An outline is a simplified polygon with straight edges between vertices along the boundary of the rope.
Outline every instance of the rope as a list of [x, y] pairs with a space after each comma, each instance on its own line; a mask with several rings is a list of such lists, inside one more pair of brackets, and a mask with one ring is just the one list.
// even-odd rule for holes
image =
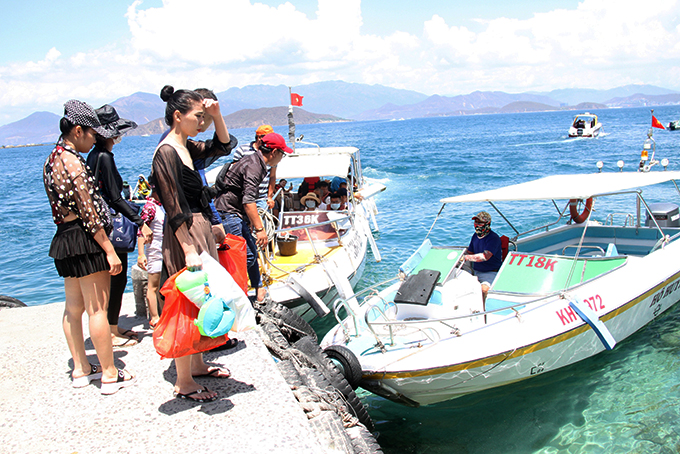
[[268, 238], [268, 242], [271, 243], [274, 239], [275, 235], [275, 231], [278, 225], [278, 220], [273, 216], [271, 212], [258, 207], [258, 213], [262, 220], [264, 228]]

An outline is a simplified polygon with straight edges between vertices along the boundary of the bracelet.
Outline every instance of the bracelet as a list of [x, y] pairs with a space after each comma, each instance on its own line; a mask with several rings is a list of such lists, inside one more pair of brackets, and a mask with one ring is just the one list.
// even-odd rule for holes
[[256, 233], [258, 233], [264, 230], [264, 227], [260, 227], [262, 228], [257, 229], [259, 228], [255, 228], [253, 231]]

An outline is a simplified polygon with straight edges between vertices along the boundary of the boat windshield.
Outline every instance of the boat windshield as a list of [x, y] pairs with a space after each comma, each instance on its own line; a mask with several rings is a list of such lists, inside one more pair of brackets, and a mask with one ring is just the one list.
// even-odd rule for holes
[[581, 257], [577, 259], [563, 256], [516, 252], [511, 252], [506, 258], [493, 284], [492, 291], [498, 293], [545, 295], [560, 291], [582, 283], [613, 270], [625, 264], [627, 257]]

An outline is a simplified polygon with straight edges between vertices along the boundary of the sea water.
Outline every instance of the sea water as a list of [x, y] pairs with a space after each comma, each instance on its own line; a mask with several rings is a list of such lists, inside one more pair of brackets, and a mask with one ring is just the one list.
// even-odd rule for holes
[[[360, 390], [379, 433], [378, 441], [386, 453], [643, 453], [680, 452], [680, 304], [610, 351], [573, 365], [519, 383], [420, 408], [407, 408]], [[397, 267], [417, 248], [429, 230], [441, 206], [440, 198], [501, 187], [549, 175], [597, 171], [595, 162], [604, 161], [604, 171], [617, 171], [616, 162], [623, 159], [625, 170], [635, 170], [652, 119], [648, 108], [596, 110], [605, 132], [597, 139], [568, 139], [567, 132], [576, 111], [443, 117], [396, 121], [354, 122], [317, 125], [298, 125], [297, 133], [322, 146], [357, 146], [360, 150], [365, 177], [384, 183], [388, 189], [377, 195], [379, 233], [374, 234], [383, 260], [376, 264], [370, 252], [358, 290], [395, 276]], [[42, 181], [42, 166], [52, 146], [0, 149], [0, 293], [15, 297], [32, 306], [64, 301], [63, 284], [47, 254], [55, 230]], [[512, 237], [513, 232], [487, 204], [447, 206], [429, 235], [434, 244], [467, 245], [472, 231], [471, 217], [482, 209], [492, 213], [494, 230]], [[133, 187], [138, 175], [148, 175], [157, 137], [126, 137], [113, 149], [120, 173]], [[669, 170], [680, 170], [680, 132], [654, 130], [657, 159], [669, 158]], [[522, 231], [555, 217], [556, 210], [548, 201], [544, 205], [520, 204], [524, 220], [514, 225]], [[680, 118], [680, 106], [655, 107], [655, 116], [664, 124]], [[243, 145], [254, 138], [254, 128], [230, 130]], [[634, 212], [631, 199], [620, 198], [621, 212]], [[674, 188], [664, 188], [661, 200], [666, 195], [671, 196]], [[129, 254], [129, 264], [136, 263], [136, 252]], [[287, 136], [287, 128], [277, 126], [276, 131]], [[322, 332], [331, 327], [327, 324], [316, 328]], [[502, 211], [510, 205], [499, 204]]]

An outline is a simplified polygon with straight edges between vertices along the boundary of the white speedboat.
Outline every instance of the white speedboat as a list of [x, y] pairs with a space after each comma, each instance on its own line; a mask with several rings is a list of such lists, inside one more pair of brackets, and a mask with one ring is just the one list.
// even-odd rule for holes
[[597, 115], [587, 113], [576, 115], [576, 116], [569, 130], [569, 137], [597, 137], [602, 131], [602, 125], [599, 121]]
[[[372, 183], [363, 177], [359, 150], [354, 147], [298, 147], [293, 154], [286, 157], [277, 167], [276, 176], [289, 182], [301, 183], [305, 177], [331, 178], [335, 177], [348, 178], [348, 195], [349, 209], [341, 211], [304, 211], [297, 194], [280, 191], [273, 198], [279, 201], [280, 212], [275, 216], [261, 212], [270, 241], [269, 250], [260, 252], [259, 261], [263, 284], [267, 289], [272, 300], [293, 309], [307, 321], [327, 315], [331, 312], [328, 304], [338, 297], [349, 298], [362, 275], [369, 245], [376, 261], [380, 261], [380, 254], [374, 239], [371, 226], [378, 229], [375, 217], [377, 210], [373, 196], [386, 189], [385, 185], [377, 182]], [[208, 172], [208, 181], [214, 181], [216, 171]], [[252, 296], [255, 292], [249, 288], [249, 292]]]
[[[287, 157], [277, 166], [277, 179], [298, 180], [309, 177], [333, 178], [339, 177], [348, 179], [348, 196], [349, 208], [342, 211], [302, 211], [296, 194], [285, 196], [293, 198], [293, 211], [281, 210], [278, 215], [272, 242], [275, 246], [266, 254], [261, 255], [261, 269], [264, 285], [268, 287], [270, 297], [275, 301], [291, 308], [308, 320], [330, 314], [328, 304], [338, 297], [349, 298], [363, 273], [367, 250], [370, 245], [375, 261], [380, 261], [381, 257], [372, 233], [371, 223], [377, 231], [375, 216], [377, 210], [373, 196], [386, 188], [384, 184], [369, 181], [363, 177], [359, 150], [353, 147], [309, 148], [298, 147], [293, 155]], [[295, 250], [290, 253], [286, 236], [297, 237]], [[281, 200], [284, 195], [279, 193], [273, 198]]]
[[[338, 300], [334, 307], [339, 323], [325, 336], [321, 344], [354, 384], [399, 403], [412, 406], [426, 405], [522, 380], [578, 362], [615, 346], [674, 305], [680, 297], [680, 215], [678, 209], [678, 171], [623, 172], [552, 176], [503, 188], [442, 199], [443, 205], [488, 202], [499, 214], [493, 230], [503, 234], [502, 217], [514, 231], [508, 252], [484, 303], [477, 279], [462, 269], [460, 259], [465, 247], [433, 246], [428, 238], [402, 266], [395, 283], [366, 297], [360, 305], [353, 300]], [[526, 201], [555, 208], [557, 220], [522, 233], [514, 228], [526, 209]], [[657, 203], [647, 203], [640, 188], [651, 186], [661, 192], [653, 193]], [[507, 206], [523, 201], [519, 211], [499, 210], [497, 202]], [[462, 211], [464, 221], [469, 223], [471, 207]], [[337, 315], [342, 307], [350, 314], [343, 320]], [[605, 212], [607, 201], [614, 205], [614, 211]], [[579, 200], [586, 201], [583, 211], [576, 205]], [[622, 214], [621, 206], [628, 206], [627, 214]]]

